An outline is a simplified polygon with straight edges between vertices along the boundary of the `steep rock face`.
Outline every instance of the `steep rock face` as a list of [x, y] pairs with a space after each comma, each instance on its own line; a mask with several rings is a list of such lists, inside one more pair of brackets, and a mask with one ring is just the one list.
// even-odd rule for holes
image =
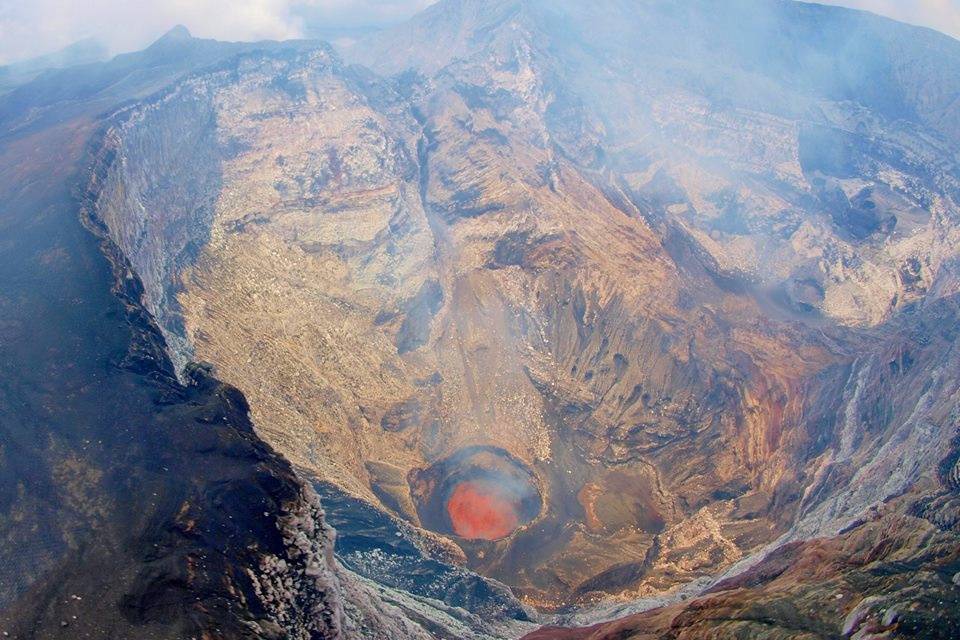
[[[213, 213], [213, 202], [219, 190], [219, 159], [223, 152], [214, 139], [214, 112], [208, 98], [188, 83], [183, 88], [137, 110], [127, 125], [133, 135], [112, 132], [104, 145], [114, 157], [101, 190], [97, 215], [112, 231], [114, 240], [125, 256], [131, 256], [133, 268], [144, 284], [144, 305], [163, 328], [174, 363], [179, 370], [191, 360], [190, 346], [180, 337], [184, 334], [175, 296], [178, 275], [206, 239]], [[146, 211], [165, 211], [176, 224], [164, 225], [147, 215]], [[150, 148], [150, 166], [144, 166], [145, 156], [139, 151]]]
[[[393, 78], [346, 66], [327, 48], [246, 55], [183, 83], [114, 119], [116, 147], [134, 156], [107, 181], [117, 186], [99, 202], [114, 238], [147, 275], [149, 301], [170, 337], [249, 397], [257, 431], [299, 466], [414, 525], [418, 544], [503, 581], [533, 604], [551, 608], [616, 595], [625, 601], [702, 583], [777, 543], [836, 532], [868, 508], [930, 474], [952, 437], [952, 335], [937, 333], [936, 310], [956, 292], [956, 106], [934, 88], [954, 87], [955, 43], [844, 11], [786, 3], [690, 4], [605, 2], [599, 18], [568, 2], [441, 2], [413, 21], [346, 54]], [[148, 175], [165, 167], [182, 118], [200, 111], [209, 122], [172, 176], [176, 186], [157, 198]], [[468, 489], [493, 524], [467, 539], [454, 507]], [[424, 41], [442, 41], [445, 57], [421, 56]], [[924, 46], [946, 60], [924, 66]], [[219, 187], [214, 201], [198, 182]], [[154, 250], [173, 239], [170, 255]], [[503, 522], [520, 527], [504, 537]]]
[[[875, 324], [919, 299], [951, 262], [956, 241], [957, 115], [951, 97], [957, 90], [955, 41], [856, 12], [800, 4], [745, 1], [724, 4], [707, 0], [678, 6], [657, 1], [631, 7], [610, 1], [598, 12], [575, 3], [502, 2], [482, 11], [470, 3], [441, 3], [406, 25], [355, 48], [349, 55], [391, 74], [410, 66], [431, 73], [473, 67], [475, 79], [491, 64], [512, 65], [513, 51], [525, 48], [545, 93], [552, 141], [581, 166], [604, 170], [649, 217], [661, 211], [727, 272], [760, 285], [792, 311], [825, 315], [846, 324]], [[438, 57], [426, 56], [412, 44], [437, 30], [452, 40]]]
[[[960, 429], [957, 401], [958, 360], [955, 343], [958, 314], [957, 299], [951, 295], [908, 317], [872, 357], [874, 363], [855, 367], [858, 391], [845, 389], [844, 421], [839, 440], [822, 455], [814, 480], [805, 492], [791, 531], [748, 560], [737, 565], [702, 593], [691, 589], [681, 602], [657, 609], [657, 601], [607, 608], [567, 618], [570, 628], [543, 628], [529, 638], [646, 638], [749, 637], [774, 638], [833, 637], [949, 637], [956, 633], [956, 573], [960, 535], [960, 500], [955, 479]], [[588, 627], [598, 617], [618, 620]]]

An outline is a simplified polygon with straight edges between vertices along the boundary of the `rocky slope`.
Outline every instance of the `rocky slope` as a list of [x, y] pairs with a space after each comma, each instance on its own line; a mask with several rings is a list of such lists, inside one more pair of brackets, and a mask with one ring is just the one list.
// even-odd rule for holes
[[523, 640], [607, 640], [683, 638], [776, 638], [780, 639], [845, 638], [955, 638], [960, 631], [958, 616], [957, 534], [895, 513], [905, 505], [893, 504], [838, 537], [801, 542], [781, 548], [738, 578], [722, 582], [693, 600], [604, 623], [580, 628], [544, 627]]
[[[851, 450], [858, 441], [871, 440], [874, 444], [848, 459], [833, 451], [803, 498], [799, 518], [790, 533], [705, 588], [687, 590], [681, 601], [659, 609], [653, 600], [566, 618], [569, 628], [549, 627], [530, 635], [530, 640], [549, 638], [725, 638], [748, 637], [779, 638], [950, 638], [960, 631], [957, 602], [960, 591], [960, 485], [957, 480], [960, 456], [960, 417], [957, 412], [956, 381], [958, 363], [955, 342], [959, 307], [954, 296], [912, 315], [886, 350], [883, 367], [868, 368], [864, 374], [840, 439]], [[937, 443], [938, 456], [921, 462], [914, 454], [945, 424], [953, 439]], [[881, 435], [870, 428], [877, 415], [892, 416], [898, 432]], [[836, 530], [837, 516], [863, 512], [834, 536], [818, 537]], [[913, 336], [914, 349], [906, 367], [901, 357], [908, 336]], [[598, 615], [616, 621], [590, 626]], [[918, 478], [901, 490], [906, 473]], [[876, 503], [877, 492], [890, 493], [891, 497]], [[852, 487], [844, 491], [834, 490], [835, 485]], [[914, 366], [919, 362], [928, 363], [929, 369]]]

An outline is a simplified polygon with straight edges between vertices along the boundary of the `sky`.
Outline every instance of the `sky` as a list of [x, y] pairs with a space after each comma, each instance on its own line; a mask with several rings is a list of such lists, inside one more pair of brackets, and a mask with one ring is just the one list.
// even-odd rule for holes
[[[116, 53], [141, 48], [176, 24], [185, 24], [195, 36], [232, 40], [283, 39], [304, 36], [308, 15], [312, 25], [321, 24], [333, 28], [347, 28], [395, 23], [430, 5], [433, 0], [0, 0], [0, 64], [26, 59], [57, 50], [81, 39], [95, 37]], [[931, 27], [960, 38], [960, 0], [819, 0], [825, 3], [864, 9], [904, 21]]]
[[865, 10], [909, 23], [932, 28], [960, 39], [960, 0], [817, 0], [822, 4], [832, 4]]

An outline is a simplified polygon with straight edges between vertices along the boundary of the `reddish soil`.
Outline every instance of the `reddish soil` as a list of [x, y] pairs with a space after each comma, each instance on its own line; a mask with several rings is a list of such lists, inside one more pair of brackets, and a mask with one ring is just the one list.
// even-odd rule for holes
[[519, 521], [517, 509], [513, 501], [504, 496], [496, 487], [486, 483], [466, 482], [460, 484], [455, 488], [447, 502], [447, 509], [454, 532], [461, 537], [469, 539], [496, 540], [506, 537], [517, 528]]

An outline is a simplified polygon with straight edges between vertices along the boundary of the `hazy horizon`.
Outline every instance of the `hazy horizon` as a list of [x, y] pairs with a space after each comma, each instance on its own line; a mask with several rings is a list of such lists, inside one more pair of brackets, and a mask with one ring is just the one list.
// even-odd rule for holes
[[[79, 41], [92, 38], [105, 45], [112, 55], [143, 48], [175, 25], [183, 23], [195, 36], [227, 40], [287, 39], [352, 29], [388, 26], [408, 18], [438, 0], [240, 0], [229, 4], [219, 0], [158, 0], [147, 6], [114, 0], [90, 0], [82, 4], [72, 0], [0, 0], [0, 65], [26, 60], [54, 52]], [[821, 0], [821, 4], [831, 4], [869, 11], [905, 22], [934, 29], [955, 37], [960, 37], [960, 0]]]

